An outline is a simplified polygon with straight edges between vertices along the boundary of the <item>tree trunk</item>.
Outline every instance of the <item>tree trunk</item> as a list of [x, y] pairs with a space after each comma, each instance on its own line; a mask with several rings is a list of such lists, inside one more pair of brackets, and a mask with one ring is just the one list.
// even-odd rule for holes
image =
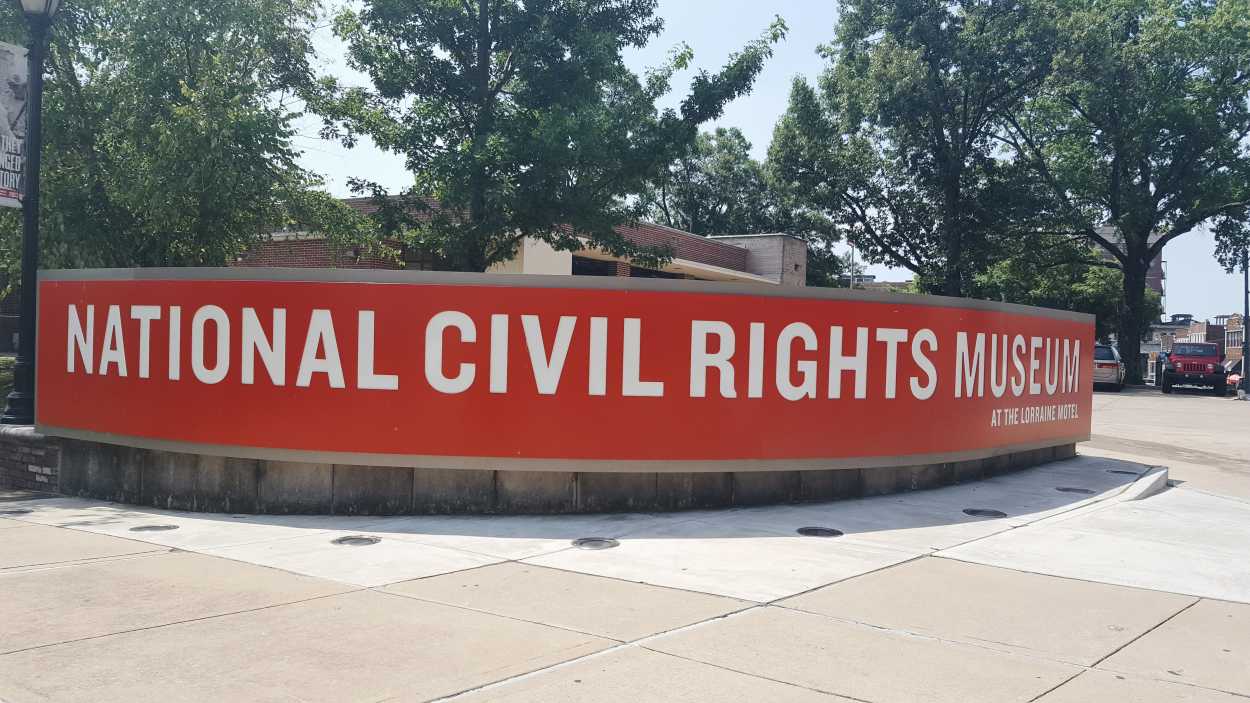
[[944, 188], [942, 223], [941, 227], [943, 242], [945, 246], [946, 264], [944, 269], [943, 294], [952, 297], [964, 297], [962, 276], [963, 262], [963, 233], [960, 228], [960, 220], [961, 192], [958, 173], [948, 178]]
[[491, 0], [478, 0], [478, 26], [476, 68], [476, 95], [478, 112], [470, 148], [472, 155], [469, 212], [470, 233], [462, 265], [465, 270], [482, 272], [487, 267], [486, 254], [491, 233], [486, 230], [486, 194], [488, 183], [483, 154], [493, 120], [490, 90], [490, 76], [492, 45], [490, 20]]
[[1121, 313], [1117, 333], [1118, 348], [1125, 365], [1127, 383], [1138, 383], [1142, 382], [1142, 370], [1140, 361], [1141, 331], [1143, 324], [1146, 277], [1148, 266], [1143, 261], [1143, 252], [1129, 251], [1128, 261], [1124, 264], [1123, 288], [1124, 308]]

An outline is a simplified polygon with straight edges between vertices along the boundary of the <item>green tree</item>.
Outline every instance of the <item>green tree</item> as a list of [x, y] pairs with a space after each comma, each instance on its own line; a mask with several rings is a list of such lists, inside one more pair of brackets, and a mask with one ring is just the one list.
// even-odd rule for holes
[[[581, 236], [613, 254], [636, 257], [641, 264], [652, 263], [665, 256], [664, 251], [636, 247], [616, 234], [615, 227], [642, 214], [635, 196], [695, 140], [699, 125], [720, 115], [725, 104], [748, 90], [786, 28], [779, 18], [758, 41], [751, 42], [717, 73], [698, 72], [679, 110], [656, 111], [655, 100], [669, 92], [673, 72], [689, 66], [690, 50], [677, 50], [666, 65], [640, 78], [624, 66], [622, 50], [642, 46], [663, 27], [653, 15], [656, 0], [369, 0], [360, 12], [348, 11], [339, 16], [335, 31], [348, 42], [350, 64], [369, 75], [374, 87], [342, 90], [328, 82], [322, 109], [328, 135], [336, 135], [349, 144], [365, 134], [381, 147], [404, 156], [416, 183], [386, 216], [451, 268], [476, 271], [512, 257], [522, 237], [535, 237], [567, 251], [582, 248]], [[378, 187], [359, 182], [361, 188], [379, 195]]]
[[1018, 113], [1001, 111], [1002, 139], [1049, 191], [1058, 220], [1056, 231], [1084, 238], [1108, 252], [1123, 271], [1119, 341], [1130, 379], [1140, 379], [1138, 333], [1150, 315], [1145, 286], [1146, 272], [1170, 242], [1204, 225], [1212, 225], [1226, 248], [1245, 237], [1250, 190], [1250, 101], [1250, 3], [1246, 0], [1069, 0], [1062, 2], [1054, 70], [1037, 97]]
[[[296, 164], [298, 153], [292, 145], [298, 96], [313, 87], [310, 34], [319, 11], [316, 0], [218, 0], [208, 3], [185, 0], [83, 0], [64, 4], [54, 26], [45, 97], [43, 188], [43, 265], [47, 267], [224, 265], [257, 240], [282, 227], [314, 228], [344, 239], [365, 236], [368, 227], [342, 205], [317, 190], [319, 179]], [[16, 265], [18, 219], [10, 214], [0, 225], [10, 266]], [[2, 3], [0, 25], [22, 27], [12, 3]]]
[[987, 264], [993, 240], [1019, 214], [1028, 186], [999, 154], [991, 138], [997, 113], [1012, 109], [1042, 82], [1048, 66], [1053, 34], [1047, 27], [1048, 6], [1032, 0], [888, 0], [853, 0], [842, 6], [835, 43], [821, 49], [831, 63], [815, 88], [799, 78], [793, 86], [789, 109], [777, 126], [770, 155], [771, 167], [782, 184], [808, 207], [833, 219], [870, 260], [913, 270], [923, 288], [956, 296], [969, 294], [975, 273]]
[[700, 235], [761, 233], [774, 230], [774, 212], [777, 208], [763, 166], [750, 156], [751, 144], [738, 128], [718, 128], [712, 133], [700, 133], [691, 148], [662, 171], [656, 181], [648, 186], [642, 197], [646, 216], [654, 221]]
[[806, 241], [809, 251], [807, 284], [814, 286], [835, 286], [841, 271], [841, 260], [832, 250], [840, 235], [833, 222], [819, 213], [798, 207], [774, 182], [769, 170], [750, 156], [751, 144], [737, 128], [718, 128], [713, 132], [700, 134], [689, 150], [667, 166], [647, 188], [641, 198], [644, 215], [651, 220], [700, 235], [786, 233]]
[[[1000, 258], [976, 276], [976, 295], [981, 298], [1092, 314], [1096, 319], [1096, 336], [1099, 341], [1109, 341], [1113, 335], [1121, 338], [1125, 312], [1123, 274], [1114, 264], [1098, 254], [1099, 250], [1066, 237], [1046, 235], [1017, 240], [1018, 250]], [[1144, 297], [1144, 313], [1133, 336], [1139, 340], [1149, 333], [1151, 323], [1159, 320], [1163, 312], [1161, 297], [1151, 289]]]

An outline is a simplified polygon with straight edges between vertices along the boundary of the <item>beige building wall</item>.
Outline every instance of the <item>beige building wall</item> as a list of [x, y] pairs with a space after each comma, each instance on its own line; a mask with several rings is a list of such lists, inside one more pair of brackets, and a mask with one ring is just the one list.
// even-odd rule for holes
[[710, 238], [740, 247], [748, 250], [747, 268], [750, 273], [763, 277], [781, 285], [806, 286], [807, 262], [807, 250], [805, 242], [791, 235], [779, 233], [775, 234], [743, 235], [718, 235]]
[[517, 255], [511, 260], [494, 264], [488, 269], [488, 273], [515, 273], [553, 275], [572, 275], [572, 253], [568, 251], [558, 251], [544, 241], [526, 237], [518, 248]]

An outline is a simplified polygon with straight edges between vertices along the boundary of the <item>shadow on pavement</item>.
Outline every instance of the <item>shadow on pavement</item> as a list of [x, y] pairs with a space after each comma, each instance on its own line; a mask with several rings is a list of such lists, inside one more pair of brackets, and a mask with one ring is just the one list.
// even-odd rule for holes
[[[998, 477], [948, 487], [882, 496], [821, 503], [801, 503], [761, 507], [679, 512], [546, 515], [414, 515], [410, 516], [234, 515], [172, 511], [62, 497], [49, 499], [27, 498], [16, 518], [46, 525], [80, 529], [172, 545], [192, 530], [236, 532], [267, 525], [303, 531], [348, 530], [374, 535], [491, 537], [503, 539], [545, 539], [572, 540], [588, 536], [664, 539], [759, 537], [779, 534], [792, 535], [799, 527], [830, 526], [848, 535], [1008, 521], [1003, 529], [1115, 495], [1151, 468], [1137, 463], [1086, 456], [1036, 467]], [[130, 527], [163, 523], [178, 525], [178, 531], [134, 534]], [[987, 517], [975, 511], [997, 511], [1003, 514]]]

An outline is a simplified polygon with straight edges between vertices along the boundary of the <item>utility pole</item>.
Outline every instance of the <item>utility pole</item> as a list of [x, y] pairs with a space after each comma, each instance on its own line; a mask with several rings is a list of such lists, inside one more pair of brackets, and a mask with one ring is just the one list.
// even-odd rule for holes
[[1247, 327], [1250, 322], [1250, 244], [1243, 251], [1243, 297], [1242, 340], [1241, 377], [1239, 384], [1239, 389], [1250, 394], [1250, 379], [1247, 379], [1247, 357], [1250, 357], [1250, 331]]

